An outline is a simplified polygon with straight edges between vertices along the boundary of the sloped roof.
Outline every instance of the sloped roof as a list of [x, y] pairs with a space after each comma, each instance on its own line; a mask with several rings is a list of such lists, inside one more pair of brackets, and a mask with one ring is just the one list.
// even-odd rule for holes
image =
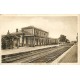
[[9, 33], [12, 35], [22, 35], [23, 33], [21, 30], [17, 32]]

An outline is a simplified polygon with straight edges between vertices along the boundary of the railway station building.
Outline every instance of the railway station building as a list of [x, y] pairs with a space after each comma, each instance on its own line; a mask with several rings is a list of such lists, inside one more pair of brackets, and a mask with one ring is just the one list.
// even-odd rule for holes
[[2, 40], [1, 38], [2, 42], [2, 49], [11, 48], [16, 48], [17, 46], [17, 48], [25, 46], [33, 47], [36, 46], [48, 45], [57, 44], [58, 43], [58, 39], [49, 38], [48, 35], [49, 37], [49, 33], [48, 32], [41, 29], [39, 29], [33, 26], [27, 26], [29, 27], [25, 27], [20, 30], [16, 29], [16, 32], [12, 33], [11, 33], [8, 31], [7, 35], [2, 35]]

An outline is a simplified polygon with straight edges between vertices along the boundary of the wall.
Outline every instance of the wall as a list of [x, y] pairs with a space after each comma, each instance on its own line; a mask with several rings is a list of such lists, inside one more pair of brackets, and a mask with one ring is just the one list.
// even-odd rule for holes
[[43, 31], [38, 29], [34, 29], [34, 34], [35, 36], [44, 37], [48, 37], [48, 32]]

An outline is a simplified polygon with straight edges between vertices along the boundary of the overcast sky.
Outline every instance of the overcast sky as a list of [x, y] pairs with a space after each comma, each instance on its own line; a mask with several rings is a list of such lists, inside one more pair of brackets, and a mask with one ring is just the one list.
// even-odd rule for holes
[[1, 15], [0, 18], [0, 26], [1, 34], [6, 34], [8, 30], [11, 32], [15, 32], [17, 27], [19, 30], [23, 27], [26, 27], [32, 25], [36, 27], [44, 30], [48, 32], [49, 32], [49, 37], [54, 38], [58, 38], [61, 34], [66, 35], [66, 36], [70, 41], [75, 40], [76, 40], [77, 30], [77, 16], [70, 16], [66, 15], [68, 16], [64, 15], [66, 16], [61, 15], [57, 16], [53, 15], [49, 16], [51, 15], [42, 16], [38, 15], [37, 16], [33, 15], [35, 16], [25, 15]]

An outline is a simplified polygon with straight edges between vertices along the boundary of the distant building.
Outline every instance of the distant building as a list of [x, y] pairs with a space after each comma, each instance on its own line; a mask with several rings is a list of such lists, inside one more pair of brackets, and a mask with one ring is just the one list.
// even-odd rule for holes
[[49, 38], [49, 36], [48, 38], [49, 33], [43, 30], [37, 28], [33, 26], [27, 26], [29, 27], [25, 27], [20, 30], [20, 32], [17, 28], [15, 33], [11, 33], [8, 31], [7, 35], [3, 35], [2, 38], [2, 49], [11, 48], [16, 48], [17, 47], [18, 48], [23, 46], [27, 46], [31, 47], [38, 46], [46, 45], [57, 44], [58, 43], [58, 39]]

